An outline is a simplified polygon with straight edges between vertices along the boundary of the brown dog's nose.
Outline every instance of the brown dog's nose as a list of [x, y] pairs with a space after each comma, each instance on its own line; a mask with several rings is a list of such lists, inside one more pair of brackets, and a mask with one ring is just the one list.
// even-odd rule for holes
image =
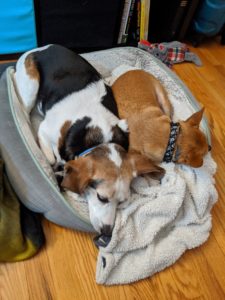
[[211, 145], [208, 145], [208, 151], [211, 151], [212, 148]]

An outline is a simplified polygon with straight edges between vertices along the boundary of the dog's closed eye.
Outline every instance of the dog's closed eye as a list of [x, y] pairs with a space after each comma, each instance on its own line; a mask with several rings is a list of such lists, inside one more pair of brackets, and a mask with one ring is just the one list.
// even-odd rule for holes
[[104, 197], [100, 195], [97, 193], [97, 196], [100, 202], [105, 203], [109, 203], [109, 201], [107, 197]]

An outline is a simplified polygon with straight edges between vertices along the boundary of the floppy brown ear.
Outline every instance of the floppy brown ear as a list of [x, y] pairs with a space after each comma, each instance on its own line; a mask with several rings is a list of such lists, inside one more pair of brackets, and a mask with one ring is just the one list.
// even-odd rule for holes
[[147, 156], [139, 154], [140, 153], [133, 153], [129, 155], [133, 166], [133, 171], [135, 172], [135, 176], [134, 177], [141, 175], [148, 174], [151, 178], [159, 180], [164, 177], [165, 172], [166, 171], [162, 168], [153, 163]]
[[87, 158], [83, 158], [81, 157], [76, 160], [72, 160], [67, 163], [64, 168], [65, 172], [65, 175], [61, 184], [62, 187], [76, 193], [81, 194], [83, 193], [85, 189], [91, 181], [92, 175], [92, 162]]
[[185, 122], [186, 122], [192, 126], [195, 127], [199, 127], [199, 125], [202, 119], [204, 111], [204, 106], [201, 110], [195, 113], [188, 118]]

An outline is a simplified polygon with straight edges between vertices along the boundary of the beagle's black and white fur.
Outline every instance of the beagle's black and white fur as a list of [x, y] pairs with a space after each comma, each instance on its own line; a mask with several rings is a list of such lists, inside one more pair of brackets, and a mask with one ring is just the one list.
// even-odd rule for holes
[[107, 234], [111, 233], [114, 224], [117, 206], [129, 204], [130, 185], [133, 178], [143, 174], [149, 173], [153, 176], [163, 176], [165, 170], [153, 164], [148, 158], [136, 153], [127, 153], [124, 149], [128, 149], [128, 128], [125, 120], [119, 120], [117, 113], [117, 107], [110, 87], [106, 85], [100, 75], [85, 59], [64, 47], [56, 45], [50, 45], [35, 49], [27, 52], [20, 57], [16, 66], [15, 78], [18, 91], [28, 115], [36, 103], [44, 118], [40, 125], [38, 132], [38, 139], [41, 149], [51, 165], [57, 165], [66, 163], [64, 167], [65, 172], [61, 186], [70, 191], [84, 195], [88, 201], [89, 207], [90, 220], [97, 231]]
[[126, 149], [128, 145], [127, 125], [125, 120], [119, 120], [118, 115], [117, 107], [110, 87], [105, 84], [102, 78], [95, 68], [79, 55], [68, 49], [58, 45], [49, 45], [44, 47], [38, 48], [24, 53], [19, 59], [16, 65], [16, 71], [15, 76], [17, 87], [23, 103], [28, 114], [30, 113], [35, 104], [37, 104], [39, 111], [44, 117], [38, 132], [38, 139], [41, 148], [51, 165], [64, 162], [72, 159], [87, 149], [99, 144], [111, 142], [121, 145]]

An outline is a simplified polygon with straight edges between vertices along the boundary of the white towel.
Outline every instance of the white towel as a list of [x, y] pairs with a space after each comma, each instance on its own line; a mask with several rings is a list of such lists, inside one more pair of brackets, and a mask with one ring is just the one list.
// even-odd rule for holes
[[[131, 204], [126, 208], [118, 211], [111, 241], [106, 248], [100, 247], [97, 261], [96, 276], [97, 283], [108, 285], [130, 283], [148, 277], [173, 264], [187, 249], [191, 249], [200, 245], [207, 240], [211, 227], [211, 216], [210, 211], [217, 198], [217, 192], [214, 185], [214, 180], [213, 176], [216, 171], [216, 165], [209, 153], [204, 160], [204, 164], [201, 168], [195, 169], [188, 166], [162, 163], [162, 167], [166, 169], [166, 174], [161, 183], [156, 186], [150, 186], [147, 180], [141, 177], [137, 178], [132, 185]], [[178, 116], [182, 118], [190, 113], [190, 108], [186, 105], [168, 93], [174, 107], [175, 115], [176, 120]], [[111, 85], [117, 77], [130, 69], [135, 69], [128, 66], [120, 66], [112, 72], [112, 77], [107, 80]]]

